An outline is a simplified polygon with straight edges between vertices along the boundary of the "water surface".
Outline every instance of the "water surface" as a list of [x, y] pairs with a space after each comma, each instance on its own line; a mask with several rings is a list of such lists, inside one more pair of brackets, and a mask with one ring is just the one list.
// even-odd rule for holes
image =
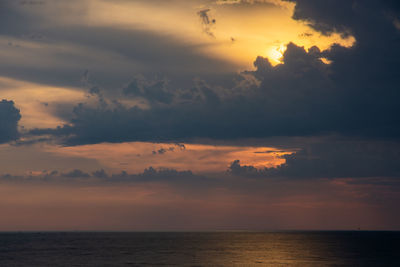
[[0, 266], [398, 266], [400, 266], [400, 232], [371, 232], [356, 231], [352, 232], [221, 232], [199, 233], [105, 233], [99, 232], [91, 233], [87, 232], [19, 233], [0, 233]]

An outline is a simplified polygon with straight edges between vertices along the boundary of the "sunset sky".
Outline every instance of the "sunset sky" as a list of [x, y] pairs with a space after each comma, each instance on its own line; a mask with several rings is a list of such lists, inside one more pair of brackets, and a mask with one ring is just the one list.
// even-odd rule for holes
[[40, 0], [0, 0], [0, 231], [83, 230], [139, 231], [172, 230], [253, 230], [332, 229], [400, 230], [400, 79], [400, 2], [395, 0]]

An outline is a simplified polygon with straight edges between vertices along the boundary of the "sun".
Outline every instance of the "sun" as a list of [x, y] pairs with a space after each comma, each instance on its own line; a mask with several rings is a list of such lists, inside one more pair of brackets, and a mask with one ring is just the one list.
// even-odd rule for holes
[[281, 59], [282, 61], [283, 53], [285, 52], [286, 48], [286, 46], [282, 44], [279, 45], [270, 47], [267, 51], [266, 55], [270, 60], [272, 65], [277, 65], [282, 63]]

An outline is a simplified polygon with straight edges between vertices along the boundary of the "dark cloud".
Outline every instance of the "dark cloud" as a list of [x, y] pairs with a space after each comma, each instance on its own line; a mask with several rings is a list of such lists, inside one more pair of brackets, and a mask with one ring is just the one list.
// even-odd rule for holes
[[[228, 139], [249, 138], [260, 138], [274, 136], [301, 136], [333, 133], [356, 135], [389, 136], [398, 136], [397, 112], [398, 107], [394, 103], [397, 98], [388, 98], [386, 103], [381, 101], [374, 104], [381, 109], [378, 113], [373, 113], [363, 104], [366, 92], [359, 92], [359, 97], [350, 103], [348, 96], [355, 93], [337, 87], [337, 82], [333, 79], [331, 66], [325, 64], [320, 60], [321, 52], [316, 47], [307, 51], [293, 44], [289, 44], [283, 58], [283, 64], [273, 67], [268, 60], [260, 57], [254, 62], [258, 70], [236, 77], [237, 85], [230, 89], [211, 86], [202, 81], [196, 82], [193, 87], [181, 92], [175, 92], [173, 101], [168, 97], [158, 100], [164, 103], [171, 102], [167, 105], [152, 101], [150, 108], [144, 109], [137, 107], [128, 108], [122, 105], [112, 108], [93, 107], [83, 104], [76, 106], [71, 124], [55, 129], [31, 131], [35, 134], [44, 134], [48, 133], [66, 137], [66, 144], [133, 141], [183, 141], [195, 138]], [[363, 109], [357, 110], [355, 105], [363, 105]], [[390, 106], [393, 112], [387, 112]], [[249, 75], [254, 81], [249, 80]]]
[[62, 175], [63, 177], [72, 178], [89, 178], [90, 176], [89, 174], [78, 169], [76, 169], [67, 173], [63, 173]]
[[359, 1], [327, 1], [297, 0], [294, 16], [295, 19], [308, 21], [311, 26], [325, 34], [337, 31], [352, 34], [357, 41], [353, 48], [347, 49], [336, 45], [322, 54], [332, 62], [330, 68], [331, 74], [330, 76], [335, 86], [335, 94], [340, 97], [336, 103], [341, 106], [343, 117], [347, 116], [344, 126], [349, 131], [356, 132], [363, 128], [363, 132], [379, 135], [399, 136], [399, 115], [399, 107], [398, 103], [400, 96], [398, 88], [400, 73], [398, 66], [400, 62], [400, 52], [398, 48], [400, 43], [400, 31], [395, 27], [394, 20], [400, 16], [400, 6], [398, 1], [383, 0]]
[[[293, 2], [296, 4], [293, 16], [294, 19], [306, 21], [310, 26], [326, 35], [336, 32], [355, 35], [358, 39], [365, 37], [372, 40], [372, 35], [390, 35], [391, 27], [388, 27], [393, 15], [397, 15], [400, 10], [399, 2], [395, 0], [369, 0], [365, 1], [361, 0], [327, 0], [322, 2], [317, 0], [285, 0], [283, 1]], [[384, 31], [379, 32], [380, 29]]]
[[144, 98], [149, 101], [153, 102], [154, 101], [164, 103], [170, 103], [173, 98], [173, 93], [168, 91], [167, 86], [167, 81], [163, 79], [150, 80], [150, 81], [146, 79], [142, 76], [138, 76], [131, 81], [128, 85], [123, 88], [123, 95], [131, 97], [140, 97]]
[[240, 160], [236, 160], [232, 162], [228, 169], [228, 173], [229, 173], [236, 176], [254, 177], [263, 176], [265, 171], [259, 170], [253, 166], [249, 165], [242, 165], [240, 164]]
[[[166, 149], [164, 148], [162, 148], [156, 151], [152, 151], [153, 156], [154, 155], [158, 154], [162, 155], [168, 152], [172, 152], [176, 149], [174, 147], [170, 147]], [[180, 147], [181, 149], [183, 148], [181, 147]]]
[[301, 150], [295, 153], [282, 156], [286, 162], [278, 167], [259, 169], [252, 166], [241, 165], [239, 160], [232, 162], [228, 170], [229, 174], [246, 177], [271, 177], [294, 178], [349, 178], [376, 177], [380, 178], [385, 177], [400, 177], [400, 145], [396, 142], [379, 142], [368, 140], [329, 140], [322, 142], [316, 142], [309, 144]]
[[134, 174], [127, 173], [126, 171], [122, 171], [119, 173], [109, 174], [102, 169], [90, 173], [77, 169], [65, 173], [61, 173], [57, 171], [44, 171], [38, 174], [30, 174], [22, 176], [6, 174], [0, 176], [0, 181], [19, 182], [52, 182], [56, 183], [61, 182], [68, 182], [111, 183], [134, 183], [161, 182], [171, 184], [190, 186], [197, 186], [195, 185], [203, 186], [210, 185], [213, 183], [211, 178], [204, 176], [195, 174], [190, 171], [180, 171], [172, 169], [162, 168], [157, 169], [150, 167], [140, 173]]
[[18, 122], [21, 118], [20, 111], [14, 106], [14, 102], [12, 101], [3, 100], [1, 101], [0, 102], [0, 143], [3, 143], [15, 140], [19, 137], [18, 126]]
[[188, 184], [192, 183], [196, 183], [196, 180], [200, 179], [207, 179], [204, 177], [193, 174], [191, 171], [179, 171], [172, 169], [163, 168], [157, 169], [150, 167], [146, 169], [142, 173], [136, 174], [129, 174], [124, 171], [118, 174], [113, 174], [110, 178], [114, 181], [124, 181], [147, 182], [155, 182], [159, 181], [170, 182], [177, 182], [175, 181], [185, 182], [185, 180]]
[[43, 1], [27, 0], [22, 0], [18, 3], [21, 5], [43, 5], [47, 2]]
[[[95, 106], [82, 103], [75, 107], [73, 117], [68, 119], [68, 124], [55, 129], [38, 129], [31, 131], [33, 135], [50, 134], [63, 138], [63, 142], [68, 145], [126, 141], [181, 142], [202, 138], [217, 140], [234, 140], [248, 138], [263, 138], [277, 136], [317, 136], [331, 134], [360, 137], [398, 139], [400, 135], [400, 93], [399, 89], [400, 73], [400, 52], [399, 48], [400, 32], [394, 25], [394, 18], [399, 15], [398, 5], [392, 1], [328, 1], [323, 4], [316, 1], [298, 0], [293, 18], [307, 21], [311, 26], [325, 34], [337, 31], [344, 34], [352, 34], [356, 39], [356, 44], [349, 49], [336, 44], [324, 52], [313, 46], [309, 51], [290, 42], [283, 56], [283, 63], [273, 67], [266, 58], [258, 57], [255, 62], [256, 70], [233, 76], [218, 84], [198, 79], [191, 86], [177, 87], [161, 79], [152, 81], [136, 78], [120, 91], [124, 98], [143, 98], [149, 102], [146, 108], [120, 104]], [[68, 29], [62, 34], [81, 37], [81, 42], [99, 47], [113, 47], [128, 57], [137, 51], [126, 44], [138, 45], [130, 39], [125, 42], [114, 43], [110, 40], [127, 39], [120, 32], [94, 31], [90, 34], [76, 29], [70, 33]], [[153, 43], [152, 51], [165, 51]], [[161, 55], [151, 52], [150, 58], [156, 60]], [[333, 64], [325, 64], [320, 58], [328, 58]], [[149, 46], [139, 41], [139, 50]], [[167, 62], [176, 62], [172, 57]], [[103, 40], [106, 33], [108, 38]]]
[[0, 35], [21, 35], [24, 33], [24, 29], [30, 28], [29, 24], [25, 25], [24, 21], [29, 21], [33, 18], [27, 14], [25, 14], [19, 9], [19, 5], [18, 1], [2, 0], [0, 3]]
[[104, 179], [109, 177], [109, 175], [103, 170], [105, 169], [101, 169], [101, 170], [94, 171], [92, 174], [93, 177], [98, 178], [102, 178]]

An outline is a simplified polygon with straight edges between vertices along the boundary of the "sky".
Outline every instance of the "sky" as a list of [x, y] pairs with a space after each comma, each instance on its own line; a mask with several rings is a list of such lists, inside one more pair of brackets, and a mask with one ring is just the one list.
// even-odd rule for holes
[[400, 202], [400, 67], [400, 3], [394, 0], [205, 0], [0, 0], [0, 231], [170, 231], [247, 230], [400, 230], [400, 215], [397, 210]]

